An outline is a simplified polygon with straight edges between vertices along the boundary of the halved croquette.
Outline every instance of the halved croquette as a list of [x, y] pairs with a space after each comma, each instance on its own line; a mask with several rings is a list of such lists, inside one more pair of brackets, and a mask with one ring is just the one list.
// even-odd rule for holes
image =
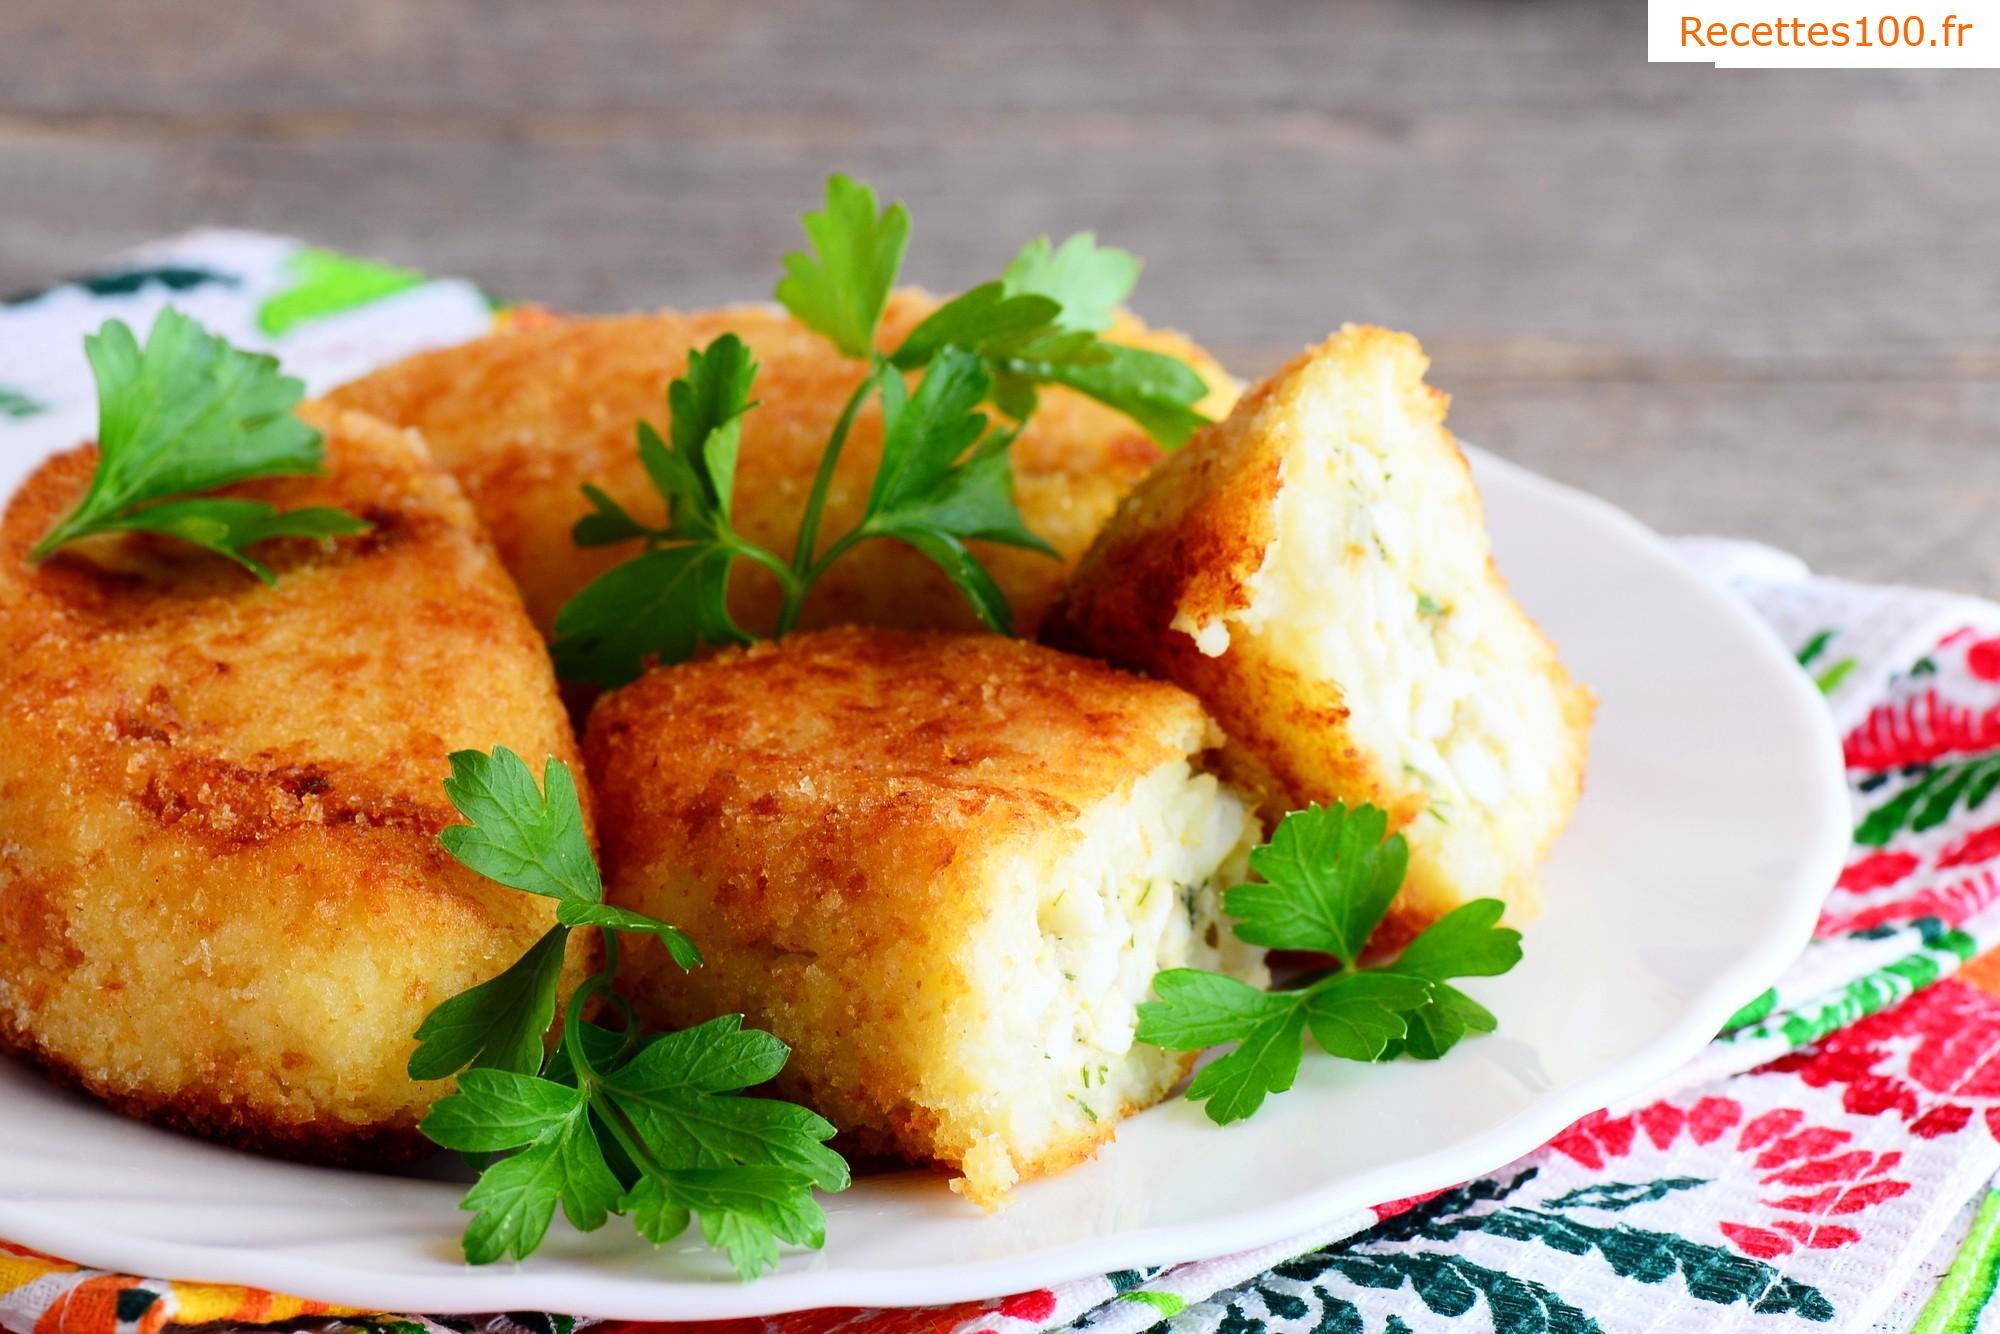
[[585, 757], [599, 796], [609, 899], [682, 926], [706, 952], [707, 963], [684, 976], [652, 942], [633, 942], [619, 984], [652, 1024], [677, 1027], [738, 1010], [794, 1046], [780, 1088], [817, 1108], [863, 1149], [949, 1167], [961, 1192], [989, 1207], [1017, 1180], [1057, 1170], [1090, 1155], [1125, 1115], [1158, 1101], [1186, 1072], [1193, 1057], [1133, 1042], [1136, 1013], [1159, 969], [1194, 965], [1261, 981], [1261, 959], [1221, 921], [1221, 890], [1242, 879], [1261, 826], [1244, 798], [1202, 768], [1203, 755], [1220, 740], [1198, 703], [1182, 690], [1019, 640], [848, 628], [810, 633], [655, 672], [599, 701], [586, 734]]
[[1170, 679], [1197, 694], [1233, 741], [1231, 772], [1263, 790], [1268, 814], [1336, 800], [1384, 807], [1411, 844], [1408, 880], [1379, 936], [1392, 943], [1472, 897], [1501, 897], [1517, 920], [1534, 909], [1538, 866], [1580, 796], [1592, 703], [1509, 593], [1492, 563], [1479, 497], [1463, 454], [1444, 425], [1447, 397], [1423, 382], [1428, 362], [1411, 336], [1351, 325], [1248, 392], [1227, 420], [1203, 431], [1145, 480], [1106, 527], [1043, 628], [1047, 641]]

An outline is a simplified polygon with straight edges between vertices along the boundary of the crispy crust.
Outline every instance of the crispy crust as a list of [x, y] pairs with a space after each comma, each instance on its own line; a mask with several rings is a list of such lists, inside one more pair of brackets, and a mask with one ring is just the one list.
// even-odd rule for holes
[[[1312, 803], [1373, 801], [1388, 810], [1395, 826], [1408, 829], [1429, 803], [1357, 740], [1349, 703], [1336, 681], [1310, 678], [1239, 628], [1221, 653], [1204, 653], [1195, 636], [1249, 610], [1258, 592], [1257, 578], [1277, 538], [1276, 515], [1288, 457], [1310, 417], [1305, 405], [1331, 375], [1344, 379], [1352, 396], [1384, 395], [1404, 421], [1454, 461], [1460, 484], [1425, 503], [1450, 507], [1449, 521], [1483, 533], [1484, 520], [1463, 454], [1443, 425], [1449, 398], [1422, 381], [1428, 362], [1410, 335], [1350, 325], [1244, 393], [1232, 414], [1163, 462], [1122, 503], [1041, 625], [1043, 641], [1174, 681], [1199, 696], [1230, 737], [1220, 768], [1232, 781], [1263, 793], [1267, 820]], [[1495, 878], [1494, 887], [1517, 913], [1532, 910], [1534, 869], [1581, 793], [1592, 698], [1563, 669], [1548, 641], [1509, 598], [1489, 557], [1484, 574], [1496, 606], [1518, 632], [1518, 654], [1507, 668], [1542, 677], [1556, 698], [1567, 758], [1545, 799], [1556, 815], [1530, 854]], [[1401, 943], [1468, 896], [1415, 846], [1409, 881], [1376, 937], [1377, 946]]]
[[[0, 1041], [126, 1111], [232, 1143], [320, 1161], [371, 1162], [409, 1157], [422, 1113], [449, 1085], [412, 1083], [403, 1072], [416, 1025], [438, 1001], [503, 969], [553, 920], [552, 905], [486, 882], [445, 856], [434, 835], [456, 819], [440, 788], [451, 749], [507, 744], [526, 755], [576, 756], [542, 645], [454, 481], [430, 465], [418, 438], [359, 415], [308, 405], [300, 414], [328, 435], [329, 475], [244, 485], [235, 491], [281, 505], [339, 504], [371, 520], [372, 532], [328, 543], [278, 542], [258, 550], [281, 577], [268, 589], [222, 559], [173, 542], [132, 535], [68, 547], [37, 569], [25, 565], [26, 550], [81, 495], [95, 464], [88, 447], [52, 459], [29, 479], [0, 522], [0, 969]], [[573, 942], [569, 984], [597, 949], [594, 938]]]
[[[744, 419], [733, 518], [741, 532], [787, 555], [827, 436], [863, 369], [774, 307], [746, 306], [707, 311], [567, 319], [539, 314], [484, 339], [408, 359], [335, 391], [331, 400], [424, 432], [438, 460], [461, 479], [545, 633], [567, 597], [629, 553], [629, 548], [579, 550], [569, 530], [587, 510], [580, 485], [597, 484], [646, 522], [660, 519], [662, 508], [636, 457], [633, 426], [642, 418], [666, 430], [666, 383], [685, 370], [688, 351], [732, 330], [748, 342], [761, 366], [754, 392], [761, 404]], [[1030, 633], [1067, 573], [1125, 491], [1161, 456], [1158, 448], [1127, 419], [1069, 390], [1045, 391], [1041, 408], [1013, 449], [1017, 498], [1029, 526], [1059, 550], [1061, 562], [1018, 549], [972, 544], [1010, 599], [1020, 633]], [[978, 629], [960, 593], [924, 559], [896, 542], [871, 542], [850, 553], [816, 588], [804, 614], [807, 626], [856, 623], [905, 628]], [[861, 514], [880, 447], [880, 414], [873, 404], [855, 421], [820, 529], [825, 543], [849, 529]], [[1214, 386], [1203, 410], [1219, 416], [1234, 398], [1233, 381], [1187, 338], [1122, 317], [1109, 336], [1185, 358]], [[767, 575], [746, 565], [733, 581], [732, 608], [744, 626], [767, 630], [776, 614], [779, 589]], [[890, 347], [938, 303], [914, 289], [893, 296], [880, 337]]]
[[289, 1122], [273, 1121], [202, 1092], [186, 1090], [160, 1096], [111, 1085], [48, 1050], [13, 1022], [12, 1013], [0, 1010], [0, 1049], [37, 1066], [54, 1084], [88, 1095], [116, 1112], [160, 1127], [245, 1151], [306, 1163], [339, 1167], [382, 1168], [415, 1162], [438, 1151], [418, 1130], [415, 1114], [374, 1125], [359, 1125], [328, 1116]]
[[[1013, 639], [844, 629], [814, 632], [653, 673], [598, 702], [583, 747], [600, 798], [608, 899], [679, 923], [704, 945], [708, 963], [684, 976], [651, 943], [633, 943], [619, 983], [651, 1023], [676, 1026], [739, 1009], [795, 1047], [779, 1088], [823, 1111], [860, 1150], [959, 1168], [976, 1146], [952, 1114], [959, 1063], [949, 1017], [972, 989], [972, 964], [1000, 868], [1034, 846], [1066, 839], [1081, 811], [1154, 768], [1198, 749], [1212, 733], [1198, 704], [1183, 691]], [[1022, 1173], [1050, 1172], [1086, 1157], [1114, 1131], [1109, 1117], [1054, 1144]]]

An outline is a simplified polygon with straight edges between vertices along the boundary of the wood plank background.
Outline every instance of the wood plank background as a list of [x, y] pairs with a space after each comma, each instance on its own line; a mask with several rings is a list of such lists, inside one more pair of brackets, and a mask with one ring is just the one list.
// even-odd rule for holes
[[1638, 0], [1237, 0], [1233, 3], [887, 0], [867, 3], [494, 0], [6, 0], [0, 7], [0, 291], [40, 284], [139, 239], [206, 222], [285, 230], [574, 309], [691, 305], [764, 295], [824, 172], [847, 169], [910, 201], [917, 221], [912, 272], [940, 289], [988, 277], [1025, 237], [1089, 227], [1147, 257], [1141, 313], [1189, 329], [1248, 377], [1346, 319], [1392, 323], [1424, 338], [1464, 436], [1609, 498], [1662, 529], [1751, 535], [1794, 549], [1828, 571], [2000, 593], [2000, 83], [1990, 71], [1732, 71], [1646, 64]]

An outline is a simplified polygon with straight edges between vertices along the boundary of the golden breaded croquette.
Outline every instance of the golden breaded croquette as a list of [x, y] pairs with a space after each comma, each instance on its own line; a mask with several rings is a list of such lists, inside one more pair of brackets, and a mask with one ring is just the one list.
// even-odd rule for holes
[[[630, 555], [633, 548], [578, 549], [570, 529], [590, 509], [579, 488], [598, 485], [643, 522], [660, 523], [665, 512], [636, 455], [635, 424], [643, 418], [666, 431], [665, 386], [686, 370], [687, 353], [732, 330], [749, 346], [760, 366], [752, 397], [761, 404], [743, 418], [732, 521], [747, 538], [788, 557], [828, 434], [866, 368], [774, 306], [746, 306], [698, 312], [541, 319], [462, 345], [409, 358], [332, 392], [330, 400], [424, 432], [437, 460], [458, 475], [517, 581], [536, 624], [549, 634], [560, 606], [592, 579]], [[1012, 447], [1017, 501], [1028, 527], [1058, 549], [1063, 559], [977, 541], [970, 544], [1010, 599], [1018, 633], [1030, 633], [1071, 567], [1125, 491], [1160, 457], [1160, 450], [1131, 420], [1073, 391], [1050, 387], [1028, 428]], [[906, 628], [978, 629], [980, 624], [957, 589], [923, 557], [898, 542], [876, 541], [858, 546], [816, 585], [804, 608], [804, 626], [857, 623]], [[822, 548], [860, 520], [881, 449], [880, 404], [870, 401], [853, 426], [824, 511]], [[1199, 409], [1213, 418], [1228, 411], [1234, 383], [1202, 350], [1183, 337], [1121, 315], [1105, 337], [1177, 356], [1191, 363], [1212, 388]], [[743, 561], [732, 578], [732, 611], [746, 630], [767, 634], [776, 618], [781, 592], [771, 575]], [[939, 303], [907, 289], [891, 299], [878, 336], [887, 350]]]
[[951, 1168], [956, 1189], [990, 1208], [1016, 1180], [1058, 1170], [1092, 1154], [1123, 1116], [1158, 1101], [1188, 1070], [1193, 1057], [1133, 1042], [1137, 1008], [1163, 967], [1220, 968], [1261, 983], [1262, 960], [1220, 921], [1222, 888], [1241, 880], [1260, 827], [1244, 800], [1198, 766], [1218, 737], [1196, 700], [1177, 688], [1007, 637], [843, 628], [802, 634], [655, 672], [599, 700], [587, 730], [584, 754], [599, 795], [608, 901], [677, 923], [700, 943], [708, 962], [684, 976], [652, 942], [634, 941], [618, 983], [649, 1023], [677, 1027], [738, 1010], [794, 1047], [778, 1087], [815, 1107], [863, 1149]]
[[[417, 1027], [434, 1005], [505, 970], [553, 920], [553, 903], [499, 886], [458, 865], [435, 839], [457, 817], [442, 791], [450, 750], [508, 745], [526, 756], [576, 756], [544, 648], [456, 482], [429, 463], [419, 438], [359, 414], [307, 405], [299, 415], [326, 434], [328, 474], [244, 484], [229, 492], [286, 507], [339, 505], [371, 522], [370, 532], [332, 542], [274, 541], [257, 549], [280, 577], [268, 588], [225, 559], [177, 542], [136, 534], [87, 539], [30, 568], [27, 551], [85, 492], [97, 454], [86, 446], [46, 462], [11, 501], [0, 534], [0, 1042], [130, 1113], [232, 1143], [314, 1160], [373, 1163], [427, 1151], [416, 1124], [450, 1082], [415, 1083], [404, 1074]], [[595, 937], [573, 940], [565, 993], [599, 947]]]
[[1428, 361], [1411, 336], [1350, 325], [1247, 393], [1227, 420], [1199, 433], [1123, 502], [1044, 625], [1045, 640], [1171, 679], [1199, 696], [1232, 739], [1233, 775], [1266, 791], [1266, 817], [1314, 802], [1375, 802], [1411, 842], [1409, 878], [1377, 940], [1393, 944], [1471, 897], [1502, 897], [1516, 919], [1533, 912], [1537, 867], [1580, 796], [1592, 703], [1510, 595], [1490, 560], [1480, 501], [1464, 457], [1443, 424], [1448, 399], [1423, 383]]

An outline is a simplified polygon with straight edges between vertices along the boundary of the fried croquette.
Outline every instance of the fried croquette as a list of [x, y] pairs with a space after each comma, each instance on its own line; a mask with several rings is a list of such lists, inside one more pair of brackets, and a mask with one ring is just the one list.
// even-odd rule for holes
[[1428, 361], [1411, 336], [1350, 325], [1247, 393], [1227, 420], [1204, 430], [1146, 479], [1119, 508], [1043, 627], [1045, 640], [1175, 681], [1199, 696], [1232, 740], [1228, 773], [1264, 791], [1266, 817], [1314, 802], [1376, 802], [1411, 843], [1408, 880], [1377, 940], [1393, 944], [1471, 897], [1499, 896], [1517, 920], [1533, 913], [1537, 868], [1580, 796], [1592, 703], [1509, 593], [1491, 561], [1479, 498], [1464, 457], [1444, 425], [1447, 397], [1423, 383]]
[[[506, 745], [527, 756], [576, 755], [543, 645], [455, 481], [429, 463], [419, 438], [358, 414], [308, 405], [299, 414], [327, 435], [328, 474], [240, 485], [230, 492], [285, 507], [338, 504], [370, 522], [368, 533], [324, 543], [288, 539], [257, 548], [279, 578], [268, 588], [222, 557], [143, 534], [88, 539], [30, 568], [27, 551], [83, 495], [96, 463], [91, 446], [55, 457], [30, 477], [0, 520], [0, 1043], [131, 1114], [239, 1145], [314, 1160], [376, 1163], [426, 1151], [416, 1124], [449, 1082], [414, 1083], [404, 1074], [414, 1032], [432, 1006], [506, 969], [553, 921], [553, 904], [497, 885], [456, 864], [435, 838], [456, 817], [441, 788], [451, 750]], [[598, 941], [576, 937], [564, 989], [576, 982]]]
[[[759, 405], [744, 417], [732, 519], [746, 538], [788, 557], [830, 430], [866, 368], [775, 307], [747, 306], [699, 312], [537, 319], [460, 346], [412, 357], [334, 391], [330, 400], [422, 431], [438, 461], [457, 475], [487, 526], [537, 625], [549, 634], [559, 607], [590, 580], [631, 555], [632, 546], [582, 550], [572, 542], [571, 527], [590, 509], [579, 488], [594, 483], [646, 523], [660, 523], [665, 511], [635, 453], [635, 425], [641, 418], [666, 431], [666, 384], [687, 369], [687, 353], [732, 330], [748, 344], [760, 367], [752, 395]], [[1010, 600], [1018, 633], [1028, 634], [1120, 497], [1161, 457], [1159, 448], [1129, 419], [1071, 390], [1043, 390], [1040, 408], [1012, 449], [1017, 502], [1028, 527], [1051, 544], [1062, 558], [986, 543], [970, 544]], [[804, 626], [856, 623], [906, 628], [978, 629], [978, 620], [954, 585], [913, 549], [883, 539], [863, 544], [841, 560], [815, 587], [804, 608]], [[881, 449], [880, 405], [871, 401], [854, 424], [824, 510], [822, 548], [860, 521]], [[1212, 386], [1200, 409], [1212, 418], [1228, 411], [1235, 383], [1190, 340], [1122, 315], [1106, 337], [1181, 357]], [[780, 602], [780, 588], [769, 574], [741, 561], [732, 579], [732, 610], [740, 625], [760, 635], [771, 630]], [[908, 289], [893, 296], [879, 334], [885, 350], [899, 342], [938, 302]]]
[[1221, 916], [1221, 889], [1242, 879], [1260, 826], [1245, 800], [1199, 766], [1218, 736], [1196, 700], [1178, 688], [1004, 637], [843, 628], [804, 634], [656, 672], [601, 699], [590, 718], [584, 754], [599, 795], [609, 901], [675, 922], [700, 942], [708, 962], [684, 976], [652, 942], [634, 941], [618, 983], [650, 1024], [677, 1027], [738, 1010], [794, 1047], [779, 1088], [823, 1112], [863, 1151], [948, 1167], [960, 1192], [990, 1208], [1017, 1180], [1057, 1171], [1091, 1155], [1124, 1116], [1158, 1101], [1188, 1071], [1193, 1057], [1134, 1042], [1135, 1011], [1163, 967], [1219, 968], [1261, 983], [1261, 955], [1235, 939]]

